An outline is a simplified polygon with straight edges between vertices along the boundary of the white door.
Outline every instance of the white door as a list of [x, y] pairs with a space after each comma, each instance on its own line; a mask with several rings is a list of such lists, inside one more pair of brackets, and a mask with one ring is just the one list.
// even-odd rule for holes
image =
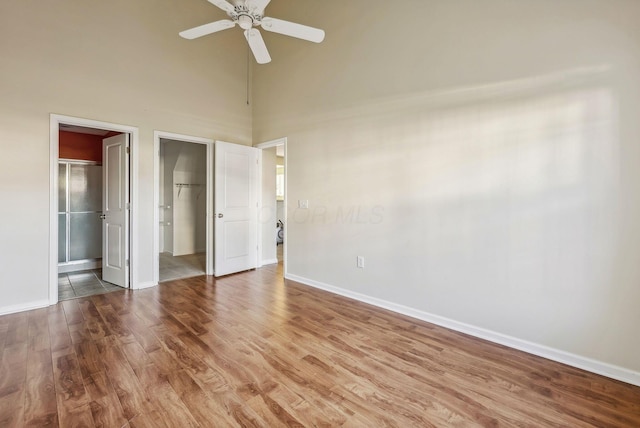
[[215, 276], [220, 276], [251, 269], [257, 268], [258, 198], [257, 192], [258, 184], [258, 163], [259, 149], [251, 147], [221, 142], [215, 142], [214, 177], [214, 270]]
[[103, 243], [102, 276], [105, 281], [125, 288], [129, 287], [128, 245], [129, 223], [129, 186], [128, 182], [129, 172], [128, 152], [129, 138], [127, 133], [103, 139], [103, 225], [102, 229]]

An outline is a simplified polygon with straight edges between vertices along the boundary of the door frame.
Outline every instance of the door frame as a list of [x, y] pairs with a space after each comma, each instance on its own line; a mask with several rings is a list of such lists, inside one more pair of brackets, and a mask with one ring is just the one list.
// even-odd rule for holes
[[139, 220], [138, 203], [139, 175], [138, 160], [139, 132], [138, 127], [57, 114], [50, 114], [50, 146], [49, 150], [50, 164], [50, 196], [49, 204], [50, 208], [49, 229], [49, 305], [58, 303], [58, 183], [59, 129], [61, 124], [93, 128], [130, 134], [130, 166], [129, 175], [130, 197], [130, 227], [128, 239], [130, 263], [129, 274], [129, 288], [138, 289], [138, 281], [139, 259], [136, 253], [139, 241]]
[[213, 154], [214, 140], [206, 138], [192, 136], [162, 131], [154, 130], [154, 191], [153, 198], [154, 204], [153, 219], [154, 223], [153, 248], [153, 285], [159, 284], [159, 236], [160, 226], [159, 221], [160, 159], [160, 139], [166, 139], [173, 140], [187, 143], [206, 144], [206, 214], [205, 218], [206, 224], [206, 275], [213, 275], [213, 214]]
[[[284, 195], [285, 193], [284, 222], [286, 228], [287, 222], [287, 211], [286, 206], [288, 198], [288, 188], [287, 179], [288, 175], [287, 150], [287, 137], [282, 137], [277, 139], [271, 140], [261, 143], [256, 144], [253, 146], [261, 150], [284, 145]], [[287, 276], [287, 244], [288, 228], [285, 229], [283, 244], [283, 274]], [[258, 266], [262, 267], [262, 227], [258, 227], [258, 233], [259, 261]], [[258, 202], [261, 215], [263, 212], [263, 206], [262, 191], [258, 191]], [[259, 189], [262, 189], [262, 174], [259, 175]], [[259, 218], [259, 225], [263, 224], [262, 218]]]

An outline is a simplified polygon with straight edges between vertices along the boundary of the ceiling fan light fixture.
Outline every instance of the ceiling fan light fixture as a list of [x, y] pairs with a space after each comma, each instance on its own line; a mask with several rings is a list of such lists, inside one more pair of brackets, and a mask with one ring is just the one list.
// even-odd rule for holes
[[254, 22], [252, 17], [248, 15], [243, 14], [238, 17], [238, 24], [242, 29], [247, 30], [253, 27], [253, 22]]

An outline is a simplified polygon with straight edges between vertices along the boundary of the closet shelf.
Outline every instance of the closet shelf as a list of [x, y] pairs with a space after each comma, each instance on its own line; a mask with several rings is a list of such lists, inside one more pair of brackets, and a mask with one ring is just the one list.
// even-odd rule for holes
[[[184, 188], [199, 187], [203, 186], [203, 184], [197, 183], [175, 183], [175, 186], [178, 187], [178, 193], [177, 197], [179, 198], [182, 190]], [[197, 200], [199, 198], [201, 191], [200, 191], [197, 196]]]

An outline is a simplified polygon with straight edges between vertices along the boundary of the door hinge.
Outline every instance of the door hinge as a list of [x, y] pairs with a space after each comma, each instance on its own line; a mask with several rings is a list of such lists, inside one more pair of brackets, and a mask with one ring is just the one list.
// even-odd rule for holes
[[130, 154], [130, 147], [126, 147], [126, 154]]
[[125, 264], [128, 268], [130, 264], [130, 261], [127, 259], [125, 263]]
[[129, 210], [130, 208], [130, 203], [126, 203], [125, 205], [125, 209]]

